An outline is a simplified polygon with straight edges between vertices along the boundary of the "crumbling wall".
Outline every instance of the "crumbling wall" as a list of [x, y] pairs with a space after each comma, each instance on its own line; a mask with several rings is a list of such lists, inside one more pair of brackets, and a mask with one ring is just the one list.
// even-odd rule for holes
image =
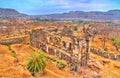
[[8, 39], [0, 40], [0, 44], [4, 45], [15, 44], [20, 43], [26, 39], [26, 35], [25, 37], [16, 38], [12, 38]]
[[95, 54], [99, 55], [105, 58], [108, 58], [114, 60], [120, 61], [120, 55], [117, 55], [113, 53], [104, 51], [100, 49], [91, 48], [91, 52]]
[[55, 56], [60, 58], [61, 59], [66, 60], [71, 66], [71, 70], [79, 72], [78, 71], [77, 69], [79, 69], [81, 61], [81, 57], [80, 48], [84, 43], [83, 44], [83, 39], [75, 37], [76, 36], [69, 36], [69, 38], [66, 32], [66, 36], [63, 35], [62, 37], [60, 33], [60, 35], [56, 35], [57, 33], [58, 32], [53, 32], [49, 30], [49, 31], [44, 30], [40, 29], [39, 29], [37, 30], [36, 30], [30, 34], [30, 42], [31, 46], [36, 47], [42, 50], [47, 53]]

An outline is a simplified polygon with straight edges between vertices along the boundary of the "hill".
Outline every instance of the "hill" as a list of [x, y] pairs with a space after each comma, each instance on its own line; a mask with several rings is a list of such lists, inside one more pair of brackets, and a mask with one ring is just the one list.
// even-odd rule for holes
[[41, 17], [43, 19], [59, 19], [64, 20], [62, 19], [67, 20], [81, 20], [79, 19], [84, 20], [82, 19], [87, 20], [120, 20], [120, 10], [110, 10], [106, 12], [94, 11], [89, 12], [79, 11], [71, 11], [67, 13], [57, 14], [51, 14], [39, 16], [36, 17]]
[[0, 18], [9, 18], [22, 17], [26, 16], [26, 14], [19, 13], [19, 12], [13, 9], [4, 8], [0, 8]]
[[20, 13], [17, 11], [13, 9], [4, 8], [0, 8], [0, 18], [17, 18], [15, 17], [23, 18], [36, 19], [40, 19], [55, 20], [120, 20], [120, 10], [110, 10], [106, 12], [96, 11], [87, 12], [81, 11], [72, 11], [65, 13], [57, 14], [59, 13], [54, 14], [40, 15], [29, 15], [21, 13]]

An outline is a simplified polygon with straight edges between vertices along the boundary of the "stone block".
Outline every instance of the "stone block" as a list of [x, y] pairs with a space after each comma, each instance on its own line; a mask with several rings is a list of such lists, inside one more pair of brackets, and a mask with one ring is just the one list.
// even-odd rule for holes
[[55, 54], [54, 48], [49, 47], [48, 49], [48, 53], [52, 55], [56, 55]]
[[109, 58], [109, 56], [107, 52], [104, 52], [103, 55], [104, 58]]
[[113, 53], [109, 53], [109, 58], [113, 60], [115, 60], [115, 55]]
[[120, 55], [116, 55], [116, 60], [120, 61]]

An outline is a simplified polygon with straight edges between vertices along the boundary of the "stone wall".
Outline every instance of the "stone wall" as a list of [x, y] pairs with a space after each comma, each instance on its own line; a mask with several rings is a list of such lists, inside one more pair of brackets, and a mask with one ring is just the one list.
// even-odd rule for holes
[[1, 40], [0, 39], [0, 44], [4, 45], [15, 44], [20, 43], [26, 39], [26, 35], [25, 37], [16, 38], [12, 38]]
[[30, 44], [35, 47], [43, 46], [44, 48], [43, 44], [45, 44], [50, 45], [55, 47], [53, 48], [58, 48], [66, 52], [72, 54], [72, 53], [76, 54], [74, 53], [78, 54], [79, 52], [79, 46], [83, 45], [84, 43], [83, 44], [83, 39], [81, 39], [74, 37], [73, 38], [67, 37], [62, 37], [58, 35], [50, 34], [53, 32], [50, 32], [50, 33], [44, 30], [36, 30], [30, 34]]
[[95, 54], [99, 55], [105, 58], [108, 58], [114, 60], [120, 61], [120, 54], [118, 55], [115, 54], [111, 52], [107, 52], [100, 49], [91, 48], [91, 52]]
[[[75, 37], [76, 36], [70, 35], [72, 36], [65, 34], [67, 35], [62, 35], [60, 34], [64, 32], [62, 31], [54, 31], [53, 29], [51, 30], [37, 29], [39, 30], [36, 30], [30, 33], [30, 42], [31, 46], [38, 48], [49, 54], [53, 55], [60, 58], [60, 59], [65, 60], [71, 65], [71, 70], [75, 71], [79, 71], [75, 69], [78, 69], [80, 66], [81, 61], [80, 58], [81, 58], [80, 47], [82, 47], [83, 44], [85, 44], [84, 39]], [[61, 35], [58, 35], [59, 34]]]

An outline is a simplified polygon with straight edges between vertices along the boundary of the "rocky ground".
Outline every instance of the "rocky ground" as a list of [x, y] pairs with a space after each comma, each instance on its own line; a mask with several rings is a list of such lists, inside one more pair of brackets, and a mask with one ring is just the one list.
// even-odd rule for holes
[[[91, 60], [89, 64], [89, 68], [88, 69], [84, 68], [81, 68], [81, 75], [78, 75], [75, 73], [70, 72], [68, 67], [67, 67], [63, 70], [58, 69], [55, 64], [49, 61], [47, 61], [47, 66], [45, 70], [45, 75], [41, 77], [44, 78], [74, 78], [72, 77], [77, 78], [83, 78], [83, 76], [87, 78], [88, 75], [90, 77], [88, 78], [93, 78], [93, 77], [98, 75], [102, 78], [120, 78], [120, 62], [111, 60], [110, 59], [106, 59], [102, 57], [91, 53], [90, 56], [91, 56]], [[13, 46], [12, 44], [12, 48], [16, 51], [17, 56], [19, 60], [20, 61], [16, 63], [15, 60], [15, 58], [11, 55], [11, 51], [9, 51], [8, 47], [3, 45], [0, 45], [0, 77], [7, 78], [16, 78], [14, 77], [21, 78], [33, 78], [29, 71], [26, 69], [27, 59], [30, 56], [34, 54], [34, 53], [29, 47], [29, 45], [23, 44], [14, 44]]]
[[[47, 61], [47, 65], [45, 70], [45, 74], [40, 78], [120, 78], [120, 61], [117, 61], [104, 58], [95, 54], [90, 53], [90, 58], [89, 62], [88, 67], [84, 68], [80, 68], [81, 70], [81, 71], [79, 75], [71, 71], [70, 72], [69, 65], [67, 65], [65, 69], [61, 70], [56, 67], [56, 64], [50, 61]], [[22, 43], [18, 44], [11, 45], [11, 46], [15, 51], [17, 55], [18, 59], [18, 62], [16, 62], [16, 59], [12, 56], [12, 52], [9, 50], [8, 46], [2, 45], [0, 45], [0, 78], [33, 78], [33, 77], [30, 73], [26, 68], [27, 62], [28, 57], [34, 54], [35, 52], [31, 50], [29, 46], [30, 46], [28, 41], [30, 40], [28, 39]], [[93, 42], [92, 43], [91, 47], [98, 48], [103, 48], [103, 42], [100, 35], [99, 36], [95, 36], [95, 38]], [[116, 50], [116, 49], [111, 40], [112, 39], [108, 39], [106, 43], [107, 49], [108, 47], [108, 52], [112, 52], [116, 54], [120, 54], [120, 52]], [[52, 24], [44, 22], [46, 23], [42, 23], [41, 25], [45, 24], [46, 27], [49, 24], [51, 26]], [[79, 34], [82, 32], [76, 32], [76, 36], [77, 35], [83, 36], [83, 34]], [[55, 22], [55, 25], [61, 26], [60, 23]], [[56, 57], [46, 54], [44, 54], [54, 58]], [[37, 22], [38, 26], [40, 25]], [[1, 37], [0, 37], [1, 39], [3, 38]], [[38, 50], [37, 48], [36, 50]], [[63, 61], [62, 59], [61, 61]]]

